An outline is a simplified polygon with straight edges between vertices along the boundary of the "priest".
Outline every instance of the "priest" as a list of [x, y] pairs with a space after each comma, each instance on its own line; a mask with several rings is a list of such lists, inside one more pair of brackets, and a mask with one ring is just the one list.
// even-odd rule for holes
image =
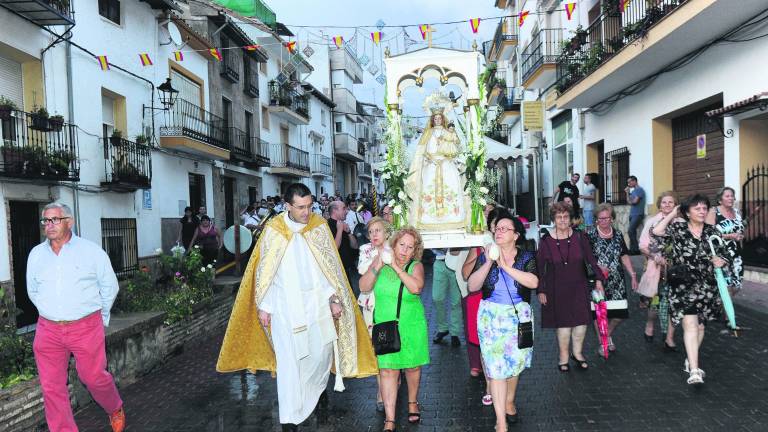
[[266, 224], [245, 271], [227, 328], [217, 365], [218, 372], [232, 372], [246, 369], [253, 373], [261, 369], [276, 374], [280, 421], [284, 431], [292, 431], [313, 412], [326, 388], [330, 372], [336, 375], [334, 390], [344, 391], [342, 377], [364, 377], [377, 374], [376, 360], [368, 333], [354, 298], [332, 235], [325, 220], [312, 212], [312, 198], [310, 190], [304, 184], [296, 183], [289, 186], [284, 196], [287, 211], [273, 218]]

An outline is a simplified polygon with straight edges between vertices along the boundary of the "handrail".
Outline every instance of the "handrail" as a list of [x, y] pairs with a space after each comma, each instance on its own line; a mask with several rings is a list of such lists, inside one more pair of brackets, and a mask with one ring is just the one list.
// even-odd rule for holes
[[165, 126], [160, 126], [160, 136], [186, 136], [211, 145], [227, 150], [229, 150], [228, 141], [226, 137], [226, 130], [223, 119], [188, 101], [181, 99], [177, 99], [172, 108], [165, 112]]

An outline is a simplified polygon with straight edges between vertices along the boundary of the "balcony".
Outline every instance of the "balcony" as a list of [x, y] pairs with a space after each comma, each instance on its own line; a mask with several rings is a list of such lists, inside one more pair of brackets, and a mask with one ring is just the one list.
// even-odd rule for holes
[[335, 48], [330, 50], [330, 60], [331, 70], [342, 70], [349, 76], [350, 76], [354, 84], [361, 84], [363, 81], [363, 70], [357, 59], [357, 54], [346, 43], [343, 48]]
[[75, 22], [70, 0], [0, 0], [0, 4], [41, 26], [68, 25], [74, 25]]
[[357, 167], [358, 177], [360, 178], [364, 178], [370, 180], [372, 179], [372, 168], [370, 163], [366, 162], [357, 162]]
[[230, 160], [230, 150], [227, 140], [227, 133], [223, 119], [185, 100], [178, 99], [171, 109], [165, 112], [163, 123], [160, 128], [160, 146], [164, 148], [181, 151], [202, 157], [219, 160]]
[[495, 124], [494, 127], [486, 132], [487, 137], [504, 144], [507, 144], [508, 140], [509, 132], [509, 125], [505, 124]]
[[351, 90], [343, 87], [335, 87], [333, 90], [333, 100], [336, 105], [335, 112], [345, 114], [349, 120], [357, 123], [361, 121], [361, 120], [357, 114], [357, 100]]
[[347, 133], [335, 133], [335, 144], [334, 148], [336, 156], [342, 159], [353, 162], [363, 161], [363, 157], [360, 152], [360, 147], [357, 138]]
[[151, 189], [151, 180], [152, 168], [151, 164], [152, 150], [148, 145], [140, 144], [120, 138], [112, 137], [103, 139], [105, 164], [105, 181], [101, 184], [113, 190], [129, 192], [141, 189]]
[[220, 75], [229, 81], [235, 83], [239, 81], [240, 77], [238, 64], [239, 56], [234, 53], [231, 49], [221, 49], [222, 61], [218, 63], [220, 64]]
[[259, 98], [259, 85], [258, 66], [256, 62], [248, 58], [244, 58], [244, 85], [243, 89], [245, 94], [255, 98]]
[[311, 175], [314, 177], [332, 177], [332, 171], [331, 158], [320, 154], [314, 154], [312, 157]]
[[284, 144], [272, 144], [270, 147], [270, 165], [272, 174], [301, 178], [310, 176], [309, 153], [298, 148]]
[[269, 111], [277, 116], [297, 125], [308, 125], [310, 118], [308, 108], [308, 99], [305, 94], [301, 94], [291, 87], [296, 83], [293, 83], [280, 86], [276, 81], [269, 81], [270, 103]]
[[501, 18], [497, 28], [493, 40], [487, 45], [483, 45], [487, 49], [485, 53], [487, 61], [494, 62], [509, 59], [514, 51], [518, 43], [518, 26], [514, 17]]
[[494, 105], [498, 97], [506, 87], [507, 69], [498, 69], [494, 70], [489, 70], [490, 75], [486, 83], [486, 88], [488, 100], [487, 99], [488, 105]]
[[5, 109], [0, 112], [0, 137], [2, 137], [0, 176], [33, 180], [56, 181], [79, 181], [79, 165], [76, 126], [22, 111]]
[[257, 137], [248, 136], [246, 132], [234, 127], [228, 127], [226, 130], [227, 141], [231, 150], [230, 154], [231, 160], [236, 161], [243, 162], [245, 166], [252, 168], [265, 167], [269, 166], [270, 159], [269, 156], [269, 151], [265, 143]]
[[367, 141], [363, 139], [358, 139], [358, 152], [363, 158], [365, 157], [367, 145]]
[[561, 49], [563, 37], [563, 29], [542, 29], [533, 36], [531, 41], [524, 49], [521, 56], [522, 62], [521, 66], [523, 87], [528, 88], [545, 88], [554, 83], [556, 76], [556, 65]]
[[516, 117], [520, 116], [521, 105], [521, 101], [516, 97], [515, 93], [515, 88], [511, 87], [506, 87], [498, 99], [498, 104], [501, 108], [503, 112], [502, 116], [505, 121], [508, 118]]
[[765, 7], [765, 1], [751, 0], [738, 2], [738, 7], [727, 1], [673, 0], [649, 0], [644, 2], [633, 2], [623, 14], [607, 8], [588, 29], [577, 38], [571, 39], [557, 63], [558, 87], [561, 94], [557, 101], [558, 108], [590, 107], [626, 88], [656, 73], [668, 65], [705, 45], [715, 37], [723, 34], [760, 13]]

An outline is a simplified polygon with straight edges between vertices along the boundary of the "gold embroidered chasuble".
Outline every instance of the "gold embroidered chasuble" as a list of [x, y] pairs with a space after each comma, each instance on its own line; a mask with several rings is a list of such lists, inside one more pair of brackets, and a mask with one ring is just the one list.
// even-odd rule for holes
[[[271, 285], [293, 233], [288, 227], [282, 217], [274, 217], [265, 227], [254, 249], [244, 274], [232, 311], [216, 367], [218, 372], [232, 372], [246, 369], [253, 373], [259, 370], [270, 371], [274, 374], [276, 370], [276, 361], [269, 335], [259, 323], [257, 307], [261, 302]], [[347, 278], [333, 237], [325, 219], [313, 213], [308, 224], [297, 235], [302, 235], [309, 246], [311, 253], [328, 281], [334, 288], [343, 308], [341, 317], [335, 321], [338, 338], [339, 365], [334, 365], [333, 372], [337, 373], [336, 368], [341, 369], [341, 376], [347, 378], [360, 378], [378, 374], [377, 363], [368, 333]]]

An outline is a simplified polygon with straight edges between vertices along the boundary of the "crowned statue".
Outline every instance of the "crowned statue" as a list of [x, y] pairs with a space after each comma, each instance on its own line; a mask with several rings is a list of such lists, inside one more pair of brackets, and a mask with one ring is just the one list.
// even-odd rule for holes
[[415, 228], [424, 231], [440, 231], [464, 229], [468, 225], [469, 207], [469, 199], [464, 190], [465, 184], [460, 156], [462, 144], [452, 123], [448, 123], [446, 112], [453, 105], [449, 97], [436, 92], [425, 100], [425, 110], [430, 114], [430, 118], [420, 139], [411, 163], [406, 190], [412, 201], [408, 219]]

